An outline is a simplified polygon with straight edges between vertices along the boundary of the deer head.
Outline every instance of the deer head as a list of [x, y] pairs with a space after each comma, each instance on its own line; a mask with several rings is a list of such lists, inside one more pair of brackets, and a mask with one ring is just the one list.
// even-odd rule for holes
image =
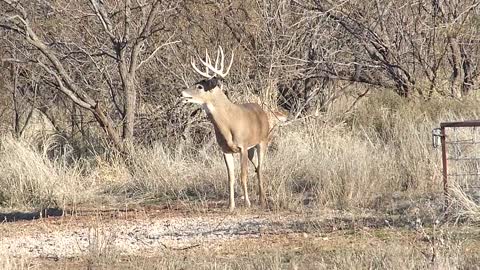
[[182, 92], [183, 102], [187, 103], [208, 104], [219, 98], [224, 97], [222, 80], [227, 76], [233, 63], [234, 54], [232, 53], [230, 62], [225, 71], [225, 57], [224, 52], [221, 46], [218, 47], [214, 66], [206, 49], [205, 60], [200, 58], [200, 62], [204, 65], [205, 71], [200, 70], [196, 65], [195, 61], [192, 57], [191, 65], [196, 72], [206, 79], [204, 79], [196, 83], [191, 87]]

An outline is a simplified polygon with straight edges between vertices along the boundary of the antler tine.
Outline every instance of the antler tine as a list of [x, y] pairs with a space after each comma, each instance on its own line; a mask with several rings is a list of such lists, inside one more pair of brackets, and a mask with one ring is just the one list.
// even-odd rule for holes
[[222, 47], [220, 45], [219, 47], [219, 51], [221, 55], [221, 59], [220, 68], [221, 66], [220, 72], [223, 73], [224, 67], [224, 52]]
[[220, 61], [220, 53], [218, 48], [217, 51], [217, 52], [215, 64], [215, 69], [218, 70], [220, 62], [219, 59]]
[[[210, 57], [208, 53], [208, 49], [205, 49], [205, 55], [206, 53], [205, 58], [206, 63], [211, 64], [211, 62]], [[209, 69], [207, 65], [205, 65], [206, 73], [209, 73]]]
[[214, 67], [212, 65], [210, 62], [211, 61], [205, 61], [201, 59], [200, 58], [201, 63], [205, 66], [208, 71], [208, 69], [210, 70], [214, 73], [220, 76], [222, 76], [222, 74], [218, 72], [218, 70]]
[[[205, 66], [205, 72], [201, 71], [196, 67], [195, 62], [192, 58], [192, 60], [191, 64], [195, 71], [201, 75], [207, 78], [211, 78], [215, 75], [218, 75], [220, 77], [224, 78], [228, 74], [233, 63], [233, 60], [234, 54], [232, 51], [230, 62], [226, 71], [224, 71], [225, 65], [224, 60], [225, 62], [225, 57], [223, 49], [220, 45], [217, 51], [215, 66], [212, 65], [211, 60], [211, 59], [208, 53], [208, 49], [206, 49], [205, 58], [205, 60], [199, 57], [200, 62]], [[208, 71], [213, 71], [214, 75], [210, 75]]]
[[201, 71], [198, 67], [197, 69], [194, 58], [192, 56], [191, 61], [191, 65], [196, 72], [202, 76], [207, 78], [211, 78], [211, 76], [208, 72], [208, 68], [206, 69], [207, 71], [205, 72]]

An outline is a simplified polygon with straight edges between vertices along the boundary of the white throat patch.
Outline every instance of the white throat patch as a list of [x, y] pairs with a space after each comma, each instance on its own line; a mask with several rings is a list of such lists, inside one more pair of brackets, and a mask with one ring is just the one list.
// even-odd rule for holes
[[203, 103], [203, 107], [206, 112], [211, 114], [215, 112], [216, 109], [215, 108], [213, 105], [214, 104], [208, 103], [204, 104]]

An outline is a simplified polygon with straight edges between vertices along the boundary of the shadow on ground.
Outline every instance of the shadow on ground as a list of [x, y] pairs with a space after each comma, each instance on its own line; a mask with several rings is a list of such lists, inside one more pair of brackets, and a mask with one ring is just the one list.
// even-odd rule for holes
[[66, 213], [63, 209], [57, 208], [47, 208], [37, 211], [31, 211], [23, 212], [17, 211], [6, 213], [1, 213], [0, 211], [0, 222], [11, 222], [29, 220], [33, 220], [38, 219], [44, 217], [56, 217], [65, 215]]

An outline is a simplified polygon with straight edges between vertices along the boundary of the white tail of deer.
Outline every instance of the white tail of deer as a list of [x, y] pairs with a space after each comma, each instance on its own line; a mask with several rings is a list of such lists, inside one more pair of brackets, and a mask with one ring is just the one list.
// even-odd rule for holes
[[[233, 62], [233, 52], [226, 70], [224, 63], [225, 57], [223, 49], [220, 46], [217, 51], [216, 60], [214, 66], [211, 62], [210, 57], [207, 50], [204, 60], [200, 59], [205, 71], [203, 71], [197, 67], [193, 58], [191, 64], [196, 72], [205, 78], [186, 90], [182, 92], [184, 102], [201, 104], [206, 112], [209, 119], [213, 124], [217, 141], [224, 154], [224, 158], [228, 172], [229, 188], [229, 210], [235, 209], [234, 190], [235, 179], [234, 170], [234, 153], [240, 153], [241, 161], [241, 183], [244, 195], [245, 206], [250, 207], [250, 202], [247, 187], [247, 179], [248, 159], [252, 162], [255, 168], [258, 180], [259, 203], [263, 206], [265, 206], [266, 201], [262, 171], [263, 163], [268, 143], [270, 127], [267, 113], [256, 103], [236, 104], [232, 103], [227, 97], [224, 92], [222, 81], [229, 72]], [[254, 160], [255, 152], [257, 157]]]

